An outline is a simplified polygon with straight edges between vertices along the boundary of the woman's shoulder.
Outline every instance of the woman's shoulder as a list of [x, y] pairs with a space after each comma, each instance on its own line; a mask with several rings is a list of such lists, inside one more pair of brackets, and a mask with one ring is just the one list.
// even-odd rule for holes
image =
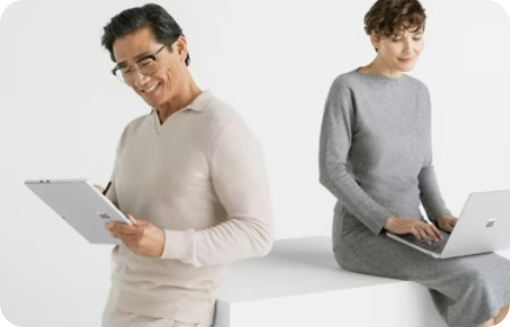
[[427, 92], [428, 94], [428, 88], [426, 84], [420, 79], [416, 77], [406, 74], [406, 78], [408, 82], [409, 83], [415, 88], [420, 91]]
[[350, 88], [354, 86], [355, 86], [359, 79], [357, 69], [354, 69], [340, 74], [335, 77], [332, 84], [337, 87], [346, 88]]
[[330, 85], [329, 92], [329, 97], [346, 96], [356, 96], [356, 94], [360, 93], [365, 86], [362, 80], [360, 79], [356, 70], [352, 70], [340, 74], [335, 77]]
[[333, 81], [332, 86], [337, 89], [348, 89], [352, 91], [359, 89], [367, 88], [372, 90], [375, 87], [379, 86], [381, 83], [391, 85], [400, 85], [404, 87], [409, 86], [420, 91], [428, 93], [428, 89], [425, 83], [419, 79], [406, 73], [402, 76], [398, 78], [393, 78], [361, 72], [358, 70], [362, 67], [358, 67], [347, 72], [338, 75]]

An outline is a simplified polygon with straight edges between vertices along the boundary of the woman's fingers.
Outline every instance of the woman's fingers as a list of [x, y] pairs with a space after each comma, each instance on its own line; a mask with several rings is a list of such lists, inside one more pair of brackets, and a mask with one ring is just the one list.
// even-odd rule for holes
[[427, 244], [431, 244], [432, 240], [432, 236], [428, 233], [427, 229], [423, 228], [425, 229], [422, 229], [423, 239]]
[[437, 238], [438, 242], [442, 237], [442, 235], [438, 228], [435, 226], [431, 226], [432, 229], [434, 233]]

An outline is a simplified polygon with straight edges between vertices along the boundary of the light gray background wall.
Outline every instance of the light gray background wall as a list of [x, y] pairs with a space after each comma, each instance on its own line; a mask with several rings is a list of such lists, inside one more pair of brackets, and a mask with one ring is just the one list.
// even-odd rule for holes
[[[145, 3], [141, 1], [17, 1], [6, 9], [0, 20], [0, 218], [0, 308], [9, 321], [20, 326], [97, 326], [109, 287], [109, 246], [90, 246], [22, 184], [26, 178], [91, 178], [102, 184], [106, 183], [113, 167], [115, 146], [123, 128], [130, 120], [149, 111], [147, 105], [109, 73], [113, 64], [100, 45], [101, 30], [110, 17], [127, 8]], [[331, 82], [339, 74], [368, 63], [375, 55], [363, 30], [362, 18], [374, 0], [339, 1], [321, 0], [310, 1], [189, 0], [185, 1], [159, 1], [179, 22], [188, 38], [192, 62], [190, 69], [201, 87], [210, 89], [236, 107], [259, 137], [265, 150], [272, 189], [278, 239], [329, 234], [334, 200], [318, 183], [318, 139], [324, 101]], [[426, 82], [432, 92], [434, 160], [443, 194], [454, 213], [459, 214], [469, 192], [510, 188], [509, 120], [510, 22], [503, 7], [489, 0], [422, 0], [429, 17], [425, 38], [425, 51], [412, 74]]]

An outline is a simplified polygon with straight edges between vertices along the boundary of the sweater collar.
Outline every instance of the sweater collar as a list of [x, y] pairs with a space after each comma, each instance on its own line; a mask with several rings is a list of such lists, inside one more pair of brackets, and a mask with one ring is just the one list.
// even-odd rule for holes
[[[213, 93], [209, 90], [204, 90], [187, 106], [186, 107], [181, 109], [182, 110], [191, 110], [199, 112], [203, 112], [207, 110], [210, 106], [214, 99], [214, 97]], [[151, 108], [151, 114], [155, 112], [156, 112], [156, 108]]]

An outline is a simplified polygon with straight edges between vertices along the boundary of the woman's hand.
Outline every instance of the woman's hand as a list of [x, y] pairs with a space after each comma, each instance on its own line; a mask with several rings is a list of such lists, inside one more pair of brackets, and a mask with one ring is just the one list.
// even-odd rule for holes
[[421, 220], [413, 219], [399, 218], [392, 216], [384, 227], [387, 230], [393, 233], [398, 235], [407, 234], [413, 234], [417, 238], [424, 241], [429, 244], [439, 241], [442, 237], [440, 231], [433, 225], [431, 225]]
[[446, 232], [450, 233], [452, 231], [456, 224], [458, 219], [457, 218], [447, 214], [443, 214], [445, 215], [442, 215], [437, 218], [437, 222], [439, 227]]

